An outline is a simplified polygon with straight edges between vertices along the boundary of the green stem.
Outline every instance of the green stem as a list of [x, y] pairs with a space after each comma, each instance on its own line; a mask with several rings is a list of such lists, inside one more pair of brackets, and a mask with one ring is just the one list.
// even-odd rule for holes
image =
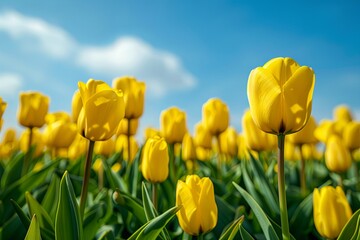
[[84, 175], [81, 192], [80, 203], [80, 214], [82, 221], [84, 217], [84, 212], [85, 208], [86, 200], [88, 192], [88, 185], [90, 177], [90, 173], [92, 162], [92, 158], [94, 147], [95, 142], [91, 140], [89, 140], [89, 145], [88, 150], [85, 161], [85, 166]]
[[22, 176], [23, 176], [28, 172], [29, 164], [30, 166], [31, 156], [31, 150], [33, 134], [33, 128], [31, 127], [28, 128], [29, 130], [28, 147], [24, 157], [24, 163], [22, 171]]
[[157, 211], [158, 204], [157, 202], [158, 198], [157, 183], [152, 183], [152, 198], [154, 207]]
[[217, 161], [218, 159], [217, 165], [218, 169], [219, 179], [223, 178], [222, 177], [222, 160], [221, 149], [220, 134], [218, 134], [217, 136], [216, 134], [216, 138], [218, 147], [218, 157]]
[[168, 145], [169, 155], [169, 163], [171, 179], [173, 183], [175, 183], [177, 179], [176, 178], [176, 167], [175, 158], [174, 145], [173, 143], [169, 143]]
[[354, 167], [354, 172], [355, 172], [354, 174], [356, 182], [356, 190], [359, 190], [359, 172], [357, 163], [355, 158], [354, 157], [354, 152], [350, 152], [351, 154], [352, 162], [354, 166], [353, 169]]
[[130, 127], [131, 119], [128, 119], [127, 137], [128, 147], [127, 145], [128, 156], [128, 160], [127, 158], [128, 162], [129, 166], [130, 166], [132, 158], [131, 160], [131, 142], [130, 129], [131, 129]]
[[282, 236], [284, 240], [288, 240], [290, 239], [290, 235], [287, 210], [286, 195], [285, 185], [284, 164], [284, 149], [285, 135], [279, 133], [278, 138], [278, 190], [280, 207], [281, 223], [282, 232]]
[[298, 149], [299, 149], [301, 163], [300, 164], [300, 182], [301, 192], [304, 196], [305, 195], [307, 190], [306, 187], [306, 183], [305, 166], [305, 161], [302, 150], [302, 145], [298, 145]]

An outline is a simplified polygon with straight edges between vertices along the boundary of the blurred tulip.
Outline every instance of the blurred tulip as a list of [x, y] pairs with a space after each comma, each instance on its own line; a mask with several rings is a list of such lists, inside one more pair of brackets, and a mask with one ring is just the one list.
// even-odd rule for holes
[[161, 114], [160, 118], [161, 134], [169, 144], [180, 143], [181, 143], [184, 136], [187, 132], [186, 119], [186, 113], [178, 108], [176, 107], [171, 107], [167, 109], [162, 111]]
[[16, 130], [13, 128], [7, 128], [3, 136], [2, 143], [2, 144], [6, 144], [11, 143], [11, 144], [17, 141], [16, 134]]
[[[121, 135], [117, 137], [115, 144], [115, 148], [116, 152], [122, 152], [123, 158], [123, 159], [127, 161], [129, 160], [128, 149], [128, 137], [125, 135]], [[131, 161], [133, 161], [139, 149], [138, 143], [137, 142], [134, 136], [130, 136], [130, 150], [131, 152], [130, 157]]]
[[82, 103], [81, 95], [79, 90], [76, 90], [72, 98], [72, 121], [75, 123], [77, 123], [79, 115], [83, 106], [83, 101]]
[[333, 113], [334, 121], [337, 122], [349, 122], [353, 120], [352, 114], [350, 109], [345, 105], [339, 105], [334, 108]]
[[251, 71], [248, 81], [247, 92], [251, 114], [256, 125], [263, 131], [274, 134], [288, 134], [296, 132], [303, 128], [311, 115], [313, 89], [314, 91], [315, 76], [313, 70], [309, 67], [305, 66], [301, 66], [291, 58], [274, 58], [266, 63], [263, 67], [258, 67]]
[[11, 156], [14, 152], [14, 151], [18, 149], [18, 140], [16, 136], [16, 130], [13, 128], [7, 128], [4, 134], [2, 141], [0, 145], [0, 158], [4, 159], [7, 158], [11, 157]]
[[2, 117], [5, 111], [7, 104], [7, 103], [3, 101], [1, 97], [0, 98], [0, 130], [1, 130], [3, 122], [3, 121]]
[[295, 133], [288, 136], [288, 140], [293, 143], [293, 144], [298, 145], [308, 144], [315, 143], [318, 141], [315, 136], [314, 133], [315, 130], [317, 126], [315, 120], [311, 115], [308, 121], [303, 129]]
[[200, 147], [196, 147], [196, 155], [198, 160], [202, 161], [206, 161], [210, 160], [212, 153], [211, 149], [207, 148]]
[[70, 146], [68, 152], [68, 156], [70, 160], [77, 160], [79, 157], [84, 156], [85, 156], [88, 144], [88, 143], [87, 139], [83, 137], [79, 134], [77, 134], [74, 140]]
[[[129, 120], [125, 118], [121, 120], [117, 131], [116, 134], [117, 136], [122, 135], [127, 135], [129, 134], [130, 136], [136, 135], [139, 123], [139, 120], [137, 119], [131, 119]], [[129, 129], [128, 129], [128, 124], [130, 120], [130, 129]], [[128, 130], [129, 130], [129, 132], [128, 134]]]
[[303, 144], [301, 148], [302, 154], [305, 160], [310, 160], [308, 159], [315, 160], [320, 160], [322, 156], [322, 153], [317, 150], [316, 144]]
[[237, 133], [234, 127], [228, 127], [225, 131], [220, 134], [220, 142], [221, 152], [229, 156], [229, 157], [233, 157], [237, 155], [238, 148], [237, 139]]
[[[32, 128], [32, 136], [31, 140], [32, 146], [35, 146], [34, 156], [36, 157], [40, 156], [43, 152], [45, 145], [43, 138], [43, 134], [40, 132], [38, 128], [34, 128], [33, 130]], [[30, 130], [31, 129], [27, 128], [22, 133], [19, 140], [20, 144], [20, 150], [25, 153], [28, 152], [29, 146], [29, 140]]]
[[58, 111], [58, 112], [49, 113], [45, 116], [45, 120], [46, 124], [50, 124], [60, 120], [66, 122], [71, 122], [71, 118], [69, 114], [66, 112], [62, 111]]
[[218, 219], [218, 210], [215, 199], [213, 184], [208, 177], [200, 178], [196, 175], [188, 175], [185, 182], [178, 180], [176, 190], [176, 206], [182, 206], [176, 214], [178, 218], [181, 228], [187, 233], [194, 236], [210, 231], [216, 226]]
[[287, 140], [285, 142], [285, 150], [284, 155], [286, 160], [291, 161], [296, 161], [301, 159], [300, 154], [298, 150], [295, 145], [291, 142]]
[[144, 132], [145, 141], [150, 138], [158, 135], [159, 136], [161, 135], [160, 130], [157, 129], [152, 127], [147, 127]]
[[155, 183], [162, 182], [166, 180], [169, 174], [169, 160], [168, 147], [165, 139], [158, 136], [148, 139], [145, 144], [142, 155], [142, 173], [145, 179], [150, 182]]
[[343, 138], [345, 146], [351, 151], [353, 151], [356, 149], [360, 148], [360, 122], [354, 122], [349, 122], [345, 127], [343, 133]]
[[121, 164], [117, 162], [111, 167], [111, 170], [115, 172], [119, 172], [121, 169]]
[[188, 133], [187, 132], [184, 136], [182, 143], [182, 159], [186, 161], [188, 160], [193, 161], [197, 159], [196, 154], [196, 150], [192, 136]]
[[244, 134], [238, 134], [237, 141], [238, 147], [238, 151], [237, 155], [240, 160], [248, 158], [247, 157], [247, 147], [246, 147]]
[[227, 128], [229, 124], [229, 120], [230, 116], [229, 109], [228, 107], [224, 102], [217, 98], [212, 98], [202, 105], [202, 124], [203, 122], [205, 128], [209, 131], [211, 135], [216, 136], [225, 131]]
[[352, 211], [345, 195], [341, 187], [337, 186], [336, 189], [331, 186], [326, 186], [319, 189], [315, 188], [313, 194], [313, 214], [315, 226], [320, 235], [325, 238], [330, 239], [336, 239], [345, 225], [352, 216]]
[[36, 127], [41, 128], [45, 123], [45, 117], [48, 111], [50, 99], [46, 96], [38, 92], [28, 91], [30, 92], [24, 92], [20, 93], [20, 102], [18, 110], [18, 120], [21, 125], [25, 127], [31, 128]]
[[341, 173], [346, 171], [350, 168], [352, 163], [351, 156], [349, 150], [345, 147], [344, 143], [340, 137], [334, 134], [330, 136], [326, 145], [325, 156], [325, 163], [328, 169], [333, 172]]
[[322, 120], [319, 125], [318, 125], [314, 131], [314, 136], [320, 141], [325, 144], [330, 136], [337, 133], [335, 131], [335, 126], [333, 121], [329, 120]]
[[93, 170], [99, 174], [100, 171], [103, 171], [103, 165], [102, 160], [101, 158], [97, 158], [94, 162], [92, 166]]
[[94, 150], [95, 154], [99, 154], [105, 156], [105, 157], [109, 157], [114, 153], [115, 149], [115, 141], [111, 138], [105, 141], [100, 141], [95, 143]]
[[202, 122], [198, 122], [195, 126], [195, 130], [194, 141], [195, 145], [201, 147], [210, 149], [212, 146], [212, 137], [211, 133], [207, 130]]
[[102, 81], [90, 79], [86, 84], [82, 82], [78, 83], [82, 101], [83, 103], [83, 107], [78, 118], [78, 130], [82, 136], [92, 141], [103, 141], [112, 137], [116, 132], [120, 122], [124, 118], [125, 106], [122, 92], [118, 90], [115, 90]]
[[248, 149], [258, 151], [258, 152], [263, 151], [267, 151], [272, 149], [274, 148], [274, 143], [276, 148], [277, 140], [276, 136], [267, 133], [259, 129], [253, 120], [250, 110], [247, 110], [244, 114], [242, 120], [242, 127], [243, 131], [244, 141], [245, 144]]
[[146, 89], [145, 83], [137, 81], [137, 79], [133, 77], [126, 76], [124, 77], [117, 78], [113, 80], [113, 88], [121, 90], [124, 94], [125, 110], [125, 118], [128, 119], [135, 119], [139, 118], [143, 114], [145, 89]]

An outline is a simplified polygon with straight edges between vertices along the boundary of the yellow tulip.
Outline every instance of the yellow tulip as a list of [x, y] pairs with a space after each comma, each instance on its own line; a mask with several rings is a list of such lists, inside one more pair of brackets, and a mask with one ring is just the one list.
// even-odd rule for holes
[[250, 110], [247, 110], [244, 114], [242, 120], [242, 126], [244, 139], [244, 143], [248, 149], [256, 151], [265, 151], [272, 150], [274, 147], [274, 143], [277, 144], [277, 140], [276, 136], [272, 135], [260, 130], [256, 125], [252, 118]]
[[203, 161], [208, 161], [211, 157], [212, 154], [211, 149], [202, 147], [201, 146], [197, 146], [196, 149], [196, 155], [198, 160]]
[[[119, 135], [116, 140], [115, 144], [115, 148], [116, 152], [122, 152], [123, 158], [123, 159], [127, 161], [129, 160], [128, 147], [128, 137], [125, 135]], [[131, 150], [130, 157], [131, 161], [133, 161], [135, 157], [137, 152], [138, 152], [139, 148], [138, 144], [134, 136], [130, 136], [130, 152]]]
[[169, 162], [168, 147], [165, 139], [158, 136], [152, 137], [154, 138], [149, 138], [145, 143], [142, 155], [142, 173], [145, 179], [153, 183], [163, 182], [167, 179], [169, 172]]
[[328, 239], [336, 239], [345, 225], [352, 216], [352, 211], [345, 195], [341, 187], [338, 186], [335, 188], [331, 186], [326, 186], [320, 189], [315, 188], [313, 194], [313, 213], [315, 226], [320, 235]]
[[196, 154], [196, 149], [194, 143], [194, 141], [192, 137], [189, 133], [186, 133], [184, 136], [182, 143], [182, 159], [186, 161], [186, 160], [190, 160], [193, 161], [197, 159]]
[[349, 122], [345, 127], [343, 133], [343, 138], [345, 146], [351, 151], [360, 148], [360, 122], [354, 122]]
[[229, 124], [229, 108], [224, 102], [217, 98], [212, 98], [202, 105], [202, 121], [205, 127], [213, 136], [217, 136], [218, 135], [226, 130]]
[[113, 80], [113, 88], [121, 90], [124, 94], [125, 108], [125, 118], [128, 119], [135, 119], [139, 118], [143, 114], [144, 104], [144, 98], [145, 90], [146, 88], [145, 83], [137, 81], [137, 79], [133, 77], [126, 76], [124, 77], [117, 78]]
[[[35, 157], [40, 156], [43, 152], [45, 145], [43, 138], [43, 134], [40, 132], [38, 128], [34, 128], [33, 130], [32, 128], [32, 138], [31, 142], [35, 147], [34, 155]], [[26, 153], [28, 151], [29, 137], [30, 131], [27, 127], [22, 133], [20, 137], [19, 143], [20, 145], [20, 150]]]
[[296, 132], [303, 128], [311, 115], [312, 99], [315, 81], [315, 76], [313, 70], [306, 66], [301, 66], [291, 58], [274, 58], [266, 63], [263, 67], [259, 67], [252, 70], [249, 76], [247, 88], [247, 92], [251, 114], [256, 125], [263, 131], [274, 134], [288, 134]]
[[182, 206], [176, 214], [178, 218], [181, 228], [187, 233], [191, 235], [196, 236], [202, 233], [205, 233], [211, 230], [216, 226], [218, 218], [218, 211], [215, 199], [213, 184], [209, 178], [205, 177], [200, 179], [198, 175], [188, 175], [185, 182], [180, 180], [177, 182], [176, 195], [176, 206]]
[[159, 136], [161, 135], [160, 130], [157, 129], [152, 127], [147, 127], [144, 131], [144, 135], [145, 141], [148, 139], [157, 135]]
[[74, 140], [70, 146], [68, 150], [68, 156], [70, 160], [77, 160], [79, 157], [84, 156], [88, 147], [88, 143], [87, 139], [83, 137], [79, 134], [77, 134]]
[[[117, 136], [122, 135], [128, 135], [128, 126], [129, 120], [125, 118], [121, 120], [117, 131], [116, 134]], [[137, 119], [130, 119], [130, 128], [129, 135], [131, 136], [136, 135], [139, 123], [139, 120]]]
[[186, 113], [178, 108], [176, 107], [171, 107], [167, 109], [162, 111], [161, 114], [160, 118], [161, 134], [169, 144], [177, 143], [181, 143], [184, 136], [187, 132], [186, 119]]
[[76, 90], [72, 98], [72, 121], [76, 124], [80, 113], [83, 106], [83, 103], [81, 99], [81, 95], [79, 90]]
[[349, 122], [353, 120], [352, 114], [350, 109], [345, 105], [339, 105], [334, 108], [333, 113], [334, 121], [337, 122]]
[[316, 145], [317, 144], [303, 144], [301, 148], [302, 154], [305, 160], [311, 159], [314, 160], [320, 160], [321, 156], [322, 158], [322, 153], [317, 150]]
[[7, 103], [3, 101], [1, 97], [0, 98], [0, 130], [1, 130], [3, 122], [3, 121], [2, 117], [5, 111], [7, 104]]
[[12, 143], [16, 142], [17, 138], [16, 137], [16, 130], [13, 128], [7, 128], [3, 136], [2, 144], [5, 144]]
[[238, 150], [237, 137], [237, 133], [234, 127], [228, 127], [225, 131], [221, 133], [219, 137], [220, 139], [220, 144], [221, 152], [228, 155], [229, 157], [233, 157], [236, 156]]
[[343, 140], [338, 136], [334, 134], [330, 136], [326, 145], [325, 156], [325, 163], [327, 167], [330, 171], [339, 173], [347, 171], [351, 166], [352, 162], [351, 157], [349, 150], [345, 147]]
[[114, 153], [115, 149], [115, 141], [111, 138], [105, 141], [100, 141], [95, 143], [94, 150], [95, 154], [99, 154], [104, 156], [107, 157], [111, 156]]
[[314, 135], [316, 139], [317, 139], [323, 143], [326, 144], [327, 141], [331, 135], [336, 134], [335, 129], [335, 125], [333, 121], [329, 120], [322, 120], [319, 125], [318, 125], [314, 131]]
[[195, 126], [195, 132], [194, 139], [195, 145], [201, 147], [210, 149], [212, 146], [212, 137], [211, 133], [207, 130], [202, 122], [198, 122]]
[[118, 162], [116, 162], [111, 168], [111, 170], [115, 172], [119, 172], [121, 169], [121, 164]]
[[4, 158], [3, 159], [11, 157], [12, 153], [18, 148], [18, 141], [16, 135], [16, 130], [13, 128], [7, 128], [4, 134], [2, 141], [0, 145], [0, 158]]
[[317, 126], [315, 120], [311, 115], [308, 121], [302, 130], [288, 136], [288, 140], [293, 143], [293, 144], [298, 145], [308, 144], [315, 143], [318, 141], [315, 136], [314, 133], [315, 130]]
[[78, 130], [82, 136], [92, 141], [103, 141], [112, 137], [116, 132], [120, 122], [124, 116], [125, 108], [123, 94], [120, 90], [114, 90], [103, 81], [90, 79], [86, 84], [82, 82], [78, 83], [82, 101], [84, 103], [78, 119]]
[[22, 126], [31, 128], [36, 127], [41, 128], [45, 123], [45, 117], [48, 111], [50, 101], [48, 97], [38, 92], [28, 91], [30, 92], [26, 92], [20, 93], [20, 102], [18, 110], [18, 121]]
[[287, 140], [285, 140], [285, 146], [284, 155], [286, 160], [291, 161], [296, 161], [301, 159], [300, 154], [298, 150], [295, 145], [291, 142]]

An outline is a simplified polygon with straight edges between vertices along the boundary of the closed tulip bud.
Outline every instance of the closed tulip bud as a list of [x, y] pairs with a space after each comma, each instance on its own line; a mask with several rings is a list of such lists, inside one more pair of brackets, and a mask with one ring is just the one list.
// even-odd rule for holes
[[149, 127], [147, 127], [144, 132], [145, 141], [150, 138], [158, 135], [159, 136], [161, 135], [160, 132], [161, 131], [155, 128]]
[[340, 105], [336, 107], [335, 107], [333, 111], [333, 115], [335, 123], [336, 122], [349, 122], [353, 120], [352, 114], [350, 109], [346, 106], [344, 105]]
[[[136, 135], [139, 123], [139, 120], [137, 119], [131, 119], [129, 120], [125, 118], [121, 120], [117, 131], [116, 134], [117, 136], [122, 135], [127, 135], [131, 136]], [[128, 124], [130, 120], [130, 129], [129, 129], [128, 128]], [[129, 131], [128, 133], [128, 129]]]
[[205, 127], [203, 123], [201, 122], [200, 122], [195, 125], [195, 132], [194, 139], [195, 145], [201, 147], [210, 149], [211, 147], [212, 149], [212, 136], [210, 132]]
[[336, 134], [335, 130], [335, 126], [333, 121], [329, 120], [324, 120], [322, 121], [321, 121], [314, 131], [314, 135], [316, 139], [317, 139], [323, 143], [326, 144], [326, 143], [331, 135]]
[[176, 206], [182, 206], [176, 214], [180, 225], [183, 230], [187, 233], [194, 236], [210, 231], [216, 226], [218, 218], [218, 211], [215, 199], [213, 184], [209, 178], [205, 177], [200, 179], [198, 175], [188, 175], [185, 182], [180, 180], [177, 182], [176, 195]]
[[291, 161], [296, 161], [301, 159], [300, 154], [298, 150], [295, 145], [291, 142], [287, 140], [285, 140], [285, 148], [284, 155], [286, 160]]
[[5, 111], [7, 104], [7, 103], [3, 101], [1, 97], [0, 98], [0, 131], [2, 126], [3, 121], [2, 117], [4, 112], [5, 112]]
[[19, 103], [18, 113], [17, 117], [19, 122], [22, 126], [31, 128], [36, 127], [41, 128], [45, 123], [45, 117], [48, 111], [50, 101], [48, 97], [38, 92], [34, 92], [30, 91], [31, 92], [26, 92], [20, 93], [20, 105]]
[[104, 155], [102, 156], [108, 157], [112, 155], [114, 153], [115, 149], [115, 141], [111, 138], [105, 141], [102, 141], [96, 142], [94, 148], [94, 152], [97, 154]]
[[360, 148], [360, 122], [349, 122], [345, 127], [343, 133], [343, 138], [345, 146], [351, 151], [354, 151], [355, 149]]
[[85, 155], [88, 146], [88, 142], [87, 139], [83, 137], [79, 134], [77, 134], [74, 140], [70, 146], [68, 152], [68, 156], [70, 160], [76, 160], [80, 157]]
[[336, 239], [345, 225], [352, 216], [352, 211], [345, 195], [341, 187], [338, 186], [335, 188], [331, 186], [326, 186], [320, 189], [315, 188], [313, 194], [313, 213], [315, 226], [320, 235], [328, 239]]
[[351, 156], [349, 150], [345, 147], [344, 143], [340, 137], [336, 135], [331, 135], [333, 136], [330, 136], [326, 145], [325, 156], [325, 163], [328, 169], [333, 172], [341, 173], [346, 171], [350, 168], [352, 163]]
[[16, 140], [16, 130], [13, 128], [7, 128], [3, 136], [2, 144], [5, 144], [12, 143], [16, 142], [17, 138]]
[[221, 152], [228, 155], [228, 156], [232, 157], [236, 156], [237, 152], [237, 146], [238, 148], [237, 141], [237, 133], [234, 127], [228, 127], [224, 132], [220, 134], [220, 142]]
[[210, 160], [212, 154], [211, 149], [207, 148], [204, 148], [199, 146], [197, 147], [196, 148], [196, 155], [198, 160], [202, 161], [206, 161]]
[[155, 183], [162, 182], [166, 180], [168, 176], [169, 172], [169, 162], [168, 147], [165, 139], [158, 136], [153, 137], [147, 140], [144, 146], [142, 157], [142, 173], [145, 179], [150, 182]]
[[72, 98], [72, 121], [76, 124], [80, 113], [83, 106], [83, 105], [80, 92], [79, 90], [76, 90]]
[[143, 114], [144, 104], [144, 98], [145, 90], [146, 88], [145, 83], [137, 81], [136, 79], [137, 78], [125, 76], [127, 77], [122, 77], [114, 79], [113, 82], [113, 88], [121, 90], [124, 94], [125, 108], [125, 118], [128, 119], [135, 119], [139, 118]]
[[272, 150], [273, 148], [274, 142], [276, 145], [277, 141], [276, 136], [267, 133], [259, 129], [258, 127], [253, 120], [250, 110], [247, 110], [244, 114], [242, 120], [242, 128], [243, 130], [244, 142], [247, 148], [251, 150], [258, 151], [265, 151]]
[[77, 126], [75, 123], [69, 122], [63, 120], [59, 120], [54, 122], [47, 125], [44, 132], [44, 140], [47, 146], [53, 148], [67, 148], [71, 145], [75, 138], [78, 133], [77, 130]]
[[315, 136], [314, 133], [315, 130], [317, 126], [316, 123], [315, 119], [311, 116], [306, 124], [303, 129], [298, 132], [295, 133], [288, 136], [288, 140], [292, 142], [293, 144], [298, 145], [308, 144], [315, 143], [318, 141]]
[[71, 120], [70, 115], [66, 112], [62, 111], [58, 111], [60, 112], [48, 113], [45, 117], [45, 121], [47, 124], [51, 124], [57, 121], [61, 121], [60, 120], [64, 122], [71, 122]]
[[[128, 137], [125, 135], [121, 135], [117, 137], [115, 144], [115, 148], [116, 152], [122, 152], [123, 158], [123, 159], [127, 161], [129, 160], [128, 145]], [[131, 150], [130, 157], [131, 161], [133, 161], [135, 157], [137, 152], [138, 152], [139, 148], [138, 144], [134, 136], [130, 136], [130, 152]]]
[[312, 99], [315, 81], [315, 76], [313, 70], [306, 66], [301, 66], [291, 58], [274, 58], [266, 63], [263, 67], [259, 67], [252, 70], [249, 76], [247, 88], [247, 92], [251, 114], [256, 125], [263, 131], [274, 134], [288, 134], [296, 132], [303, 128], [311, 115]]
[[161, 114], [160, 118], [161, 134], [169, 144], [177, 143], [181, 143], [184, 136], [187, 132], [186, 119], [186, 113], [178, 108], [176, 107], [171, 107], [167, 109], [162, 111]]
[[302, 154], [305, 160], [306, 159], [312, 159], [319, 160], [321, 158], [322, 154], [322, 153], [319, 152], [316, 147], [316, 144], [303, 144], [301, 148]]
[[192, 136], [188, 133], [187, 132], [184, 136], [182, 144], [182, 159], [186, 161], [187, 160], [195, 160], [196, 158], [196, 150]]
[[78, 119], [78, 130], [82, 136], [92, 141], [103, 141], [112, 137], [116, 132], [122, 118], [123, 120], [125, 109], [123, 95], [120, 90], [115, 90], [102, 81], [90, 79], [86, 84], [82, 82], [78, 83], [82, 101], [84, 103]]
[[212, 98], [202, 105], [202, 121], [206, 129], [214, 136], [216, 136], [226, 130], [229, 125], [229, 108], [224, 102], [217, 98]]
[[[33, 146], [35, 146], [34, 156], [36, 157], [40, 156], [43, 152], [45, 145], [43, 138], [43, 136], [39, 129], [35, 128], [36, 129], [32, 129], [32, 138], [31, 142]], [[29, 137], [30, 131], [27, 127], [22, 133], [20, 137], [19, 143], [20, 145], [20, 149], [22, 152], [26, 152], [28, 151]]]

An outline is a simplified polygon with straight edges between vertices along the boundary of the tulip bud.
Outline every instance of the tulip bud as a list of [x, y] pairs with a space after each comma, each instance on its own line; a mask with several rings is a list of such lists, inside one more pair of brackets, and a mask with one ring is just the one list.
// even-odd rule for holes
[[80, 113], [83, 106], [83, 105], [80, 92], [79, 90], [76, 90], [74, 93], [72, 100], [72, 121], [76, 124]]
[[3, 101], [1, 97], [0, 98], [0, 131], [2, 126], [3, 121], [2, 117], [7, 105], [7, 103]]
[[185, 232], [191, 235], [196, 236], [202, 233], [205, 233], [211, 230], [216, 226], [218, 218], [218, 210], [216, 205], [213, 185], [211, 181], [208, 177], [200, 178], [196, 175], [188, 175], [185, 182], [180, 180], [177, 182], [176, 193], [176, 205], [181, 206], [180, 210], [176, 213], [181, 227]]
[[79, 134], [77, 134], [74, 140], [70, 146], [68, 152], [68, 156], [70, 160], [76, 160], [80, 157], [85, 155], [86, 152], [88, 147], [88, 143], [87, 139], [83, 137]]
[[212, 98], [207, 101], [207, 102], [203, 104], [202, 111], [202, 121], [206, 129], [214, 136], [216, 136], [226, 130], [229, 124], [229, 110], [227, 105], [219, 99], [217, 98]]
[[212, 148], [212, 137], [211, 133], [207, 130], [202, 122], [198, 122], [195, 126], [195, 130], [194, 141], [196, 146], [205, 148], [209, 149]]
[[262, 67], [258, 67], [251, 71], [248, 81], [247, 92], [251, 114], [256, 125], [263, 131], [274, 134], [288, 134], [296, 132], [303, 128], [311, 115], [312, 101], [315, 79], [314, 73], [312, 69], [306, 66], [301, 66], [291, 58], [274, 58], [268, 62]]
[[[34, 156], [36, 157], [41, 155], [44, 149], [45, 145], [42, 134], [39, 130], [38, 128], [34, 128], [33, 130], [32, 128], [32, 138], [31, 142], [35, 147]], [[28, 146], [30, 131], [27, 127], [22, 133], [20, 137], [19, 143], [20, 145], [20, 150], [23, 152], [27, 152], [28, 150]]]
[[[116, 134], [117, 136], [122, 135], [127, 135], [131, 136], [136, 135], [137, 129], [138, 129], [139, 121], [138, 119], [127, 119], [125, 118], [121, 120], [117, 131]], [[128, 131], [128, 126], [130, 120], [130, 125], [129, 134]]]
[[228, 127], [224, 132], [220, 134], [220, 144], [221, 152], [228, 155], [228, 156], [232, 157], [236, 156], [238, 148], [237, 141], [237, 133], [234, 127]]
[[159, 130], [151, 127], [147, 127], [144, 132], [145, 142], [148, 139], [157, 135], [159, 136], [161, 135]]
[[314, 135], [316, 139], [317, 139], [323, 143], [326, 144], [326, 143], [331, 135], [336, 134], [335, 130], [335, 126], [333, 121], [327, 120], [322, 120], [319, 125], [318, 125], [314, 131]]
[[97, 154], [104, 155], [102, 156], [108, 157], [112, 155], [114, 153], [115, 149], [115, 141], [111, 138], [105, 141], [102, 141], [96, 142], [94, 148], [94, 152]]
[[344, 105], [340, 105], [336, 107], [335, 107], [333, 111], [333, 115], [335, 123], [336, 122], [349, 122], [353, 120], [352, 114], [350, 109], [346, 106]]
[[[115, 148], [116, 152], [122, 152], [123, 158], [123, 159], [127, 161], [129, 160], [128, 145], [128, 137], [125, 135], [121, 135], [116, 138]], [[139, 148], [138, 144], [134, 136], [130, 136], [130, 152], [131, 150], [130, 157], [131, 161], [133, 161], [135, 157], [137, 152], [138, 152]]]
[[145, 87], [146, 89], [145, 83], [137, 81], [136, 78], [126, 76], [124, 77], [117, 78], [113, 80], [113, 88], [121, 90], [124, 94], [125, 110], [125, 118], [128, 119], [135, 119], [140, 118], [143, 113], [144, 105], [144, 101]]
[[31, 128], [36, 127], [41, 128], [45, 123], [45, 117], [48, 111], [49, 105], [49, 101], [50, 101], [48, 97], [38, 92], [28, 91], [30, 92], [26, 92], [20, 93], [20, 102], [18, 110], [18, 121], [22, 126]]
[[317, 126], [316, 127], [316, 122], [314, 118], [311, 115], [310, 117], [303, 129], [298, 132], [295, 133], [288, 136], [288, 140], [294, 144], [296, 145], [300, 145], [307, 144], [316, 143], [318, 140], [315, 138], [314, 133], [315, 130]]
[[104, 82], [102, 81], [90, 79], [86, 84], [82, 82], [78, 83], [82, 101], [83, 103], [83, 107], [78, 118], [78, 130], [81, 135], [90, 140], [95, 141], [103, 141], [112, 137], [116, 132], [121, 119], [123, 119], [125, 110], [123, 95], [121, 91], [113, 89]]
[[196, 151], [194, 143], [192, 136], [188, 133], [187, 132], [184, 136], [182, 144], [182, 159], [186, 161], [189, 160], [194, 161], [192, 160], [196, 160]]
[[330, 136], [326, 145], [325, 156], [325, 163], [327, 167], [330, 171], [339, 173], [347, 171], [351, 166], [352, 162], [351, 157], [349, 150], [345, 147], [344, 143], [340, 137], [334, 134], [335, 135]]
[[331, 186], [326, 186], [320, 189], [315, 188], [313, 194], [313, 210], [314, 220], [315, 226], [320, 235], [328, 239], [333, 239], [337, 238], [341, 231], [352, 215], [352, 211], [345, 195], [341, 187], [337, 186], [336, 189]]
[[158, 136], [148, 139], [145, 144], [143, 151], [142, 158], [142, 173], [145, 179], [153, 183], [162, 182], [166, 180], [168, 176], [169, 172], [169, 162], [168, 147], [165, 139]]
[[181, 143], [184, 136], [187, 131], [186, 122], [186, 113], [180, 110], [179, 108], [175, 107], [171, 107], [161, 112], [160, 121], [161, 130], [161, 134], [169, 144], [177, 143]]
[[355, 149], [360, 148], [360, 122], [349, 122], [345, 127], [343, 133], [343, 138], [345, 146], [351, 151], [354, 151]]

